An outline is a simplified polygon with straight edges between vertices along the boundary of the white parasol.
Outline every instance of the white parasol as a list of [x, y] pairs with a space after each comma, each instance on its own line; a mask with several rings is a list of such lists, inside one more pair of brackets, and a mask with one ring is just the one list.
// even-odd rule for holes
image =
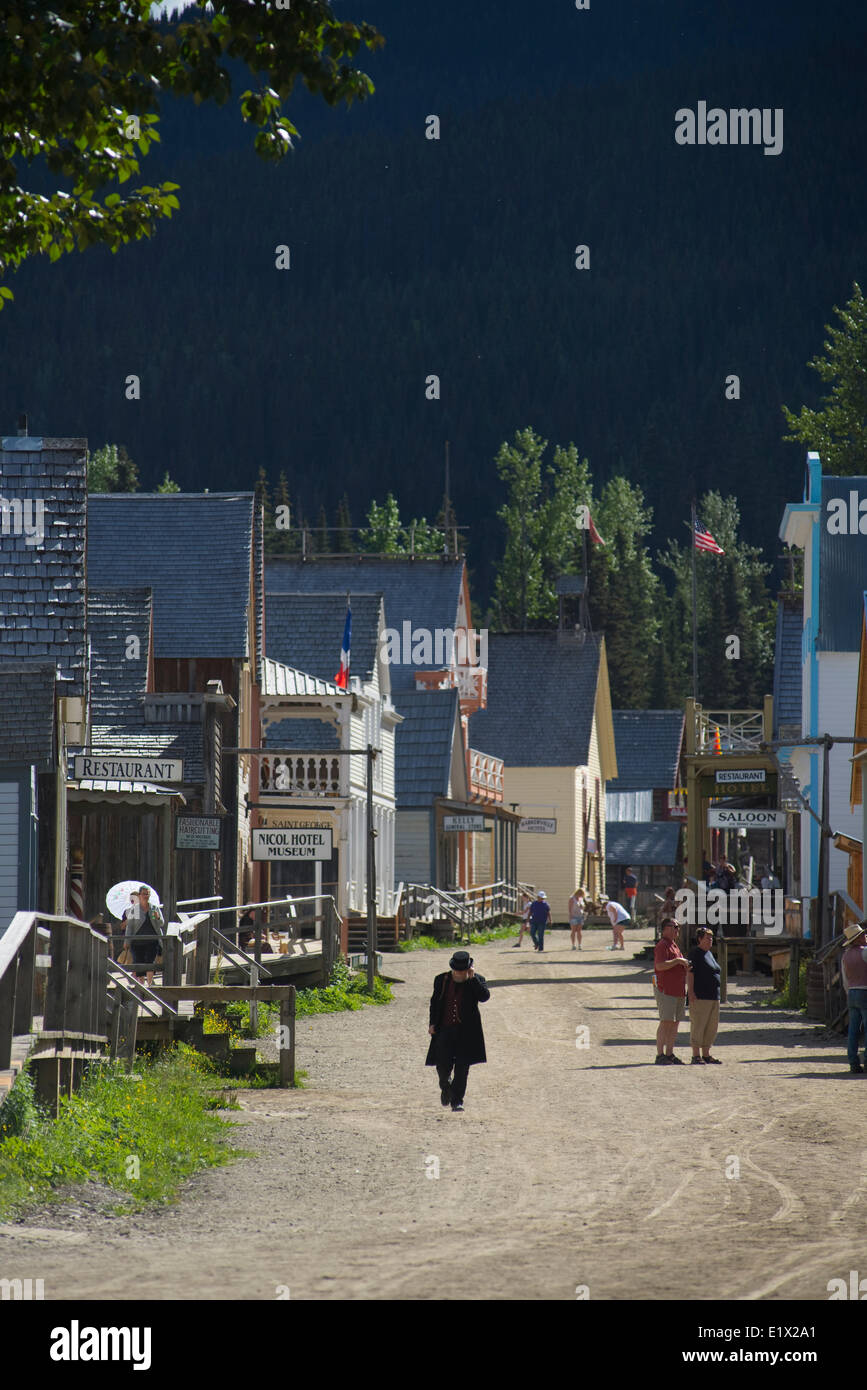
[[138, 891], [140, 887], [145, 886], [149, 888], [151, 904], [160, 907], [161, 901], [155, 889], [141, 879], [120, 881], [109, 889], [106, 895], [106, 905], [109, 911], [116, 919], [121, 920], [124, 912], [131, 906], [130, 895], [135, 893], [138, 904]]

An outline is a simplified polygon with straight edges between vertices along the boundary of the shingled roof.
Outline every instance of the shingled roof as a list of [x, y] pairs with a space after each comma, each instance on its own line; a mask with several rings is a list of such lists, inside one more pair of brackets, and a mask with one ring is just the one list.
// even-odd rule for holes
[[[96, 588], [88, 589], [88, 616], [91, 646], [91, 752], [155, 758], [176, 757], [184, 760], [184, 782], [190, 786], [204, 781], [203, 743], [204, 729], [202, 723], [146, 723], [144, 709], [148, 670], [152, 597], [150, 588]], [[138, 638], [138, 657], [129, 656], [128, 638]]]
[[785, 595], [778, 598], [774, 666], [773, 688], [775, 736], [782, 725], [801, 727], [803, 603], [801, 595], [793, 596]]
[[459, 698], [457, 688], [441, 690], [401, 690], [395, 693], [394, 705], [405, 720], [395, 730], [395, 799], [398, 808], [429, 807], [434, 799], [449, 795], [449, 781], [456, 726], [459, 713]]
[[[153, 591], [155, 657], [160, 658], [257, 658], [250, 650], [248, 612], [255, 561], [254, 497], [252, 493], [144, 494], [94, 494], [88, 500], [88, 578], [91, 585], [131, 587], [147, 584]], [[261, 628], [261, 617], [254, 612], [257, 627]]]
[[[429, 632], [455, 629], [464, 577], [463, 560], [415, 559], [396, 557], [392, 559], [363, 555], [350, 558], [315, 557], [308, 560], [281, 558], [267, 559], [265, 569], [266, 592], [305, 593], [339, 592], [352, 594], [354, 620], [356, 593], [381, 593], [384, 599], [386, 623], [400, 633], [404, 622]], [[392, 690], [414, 688], [416, 671], [440, 668], [435, 661], [428, 665], [390, 664]], [[268, 651], [282, 660], [290, 660], [274, 650], [268, 628]]]
[[606, 863], [614, 865], [644, 866], [648, 865], [675, 866], [681, 827], [677, 821], [667, 822], [606, 822]]
[[574, 640], [562, 640], [556, 631], [492, 634], [488, 640], [487, 708], [471, 716], [470, 745], [504, 760], [507, 767], [585, 766], [588, 762], [600, 664], [600, 643], [589, 637], [582, 645]]
[[35, 765], [42, 770], [50, 770], [54, 759], [54, 720], [56, 668], [49, 662], [0, 661], [0, 764], [22, 763]]
[[678, 784], [678, 770], [684, 729], [685, 717], [683, 710], [613, 711], [613, 718], [618, 774], [608, 785], [614, 792], [675, 788]]
[[85, 586], [86, 482], [86, 439], [38, 438], [24, 435], [0, 440], [0, 648], [6, 661], [50, 662], [64, 681], [64, 695], [82, 697], [85, 692], [86, 644]]
[[[330, 683], [339, 667], [346, 613], [346, 591], [330, 593], [278, 592], [272, 577], [266, 585], [266, 627], [268, 656], [283, 664]], [[376, 665], [382, 594], [355, 592], [351, 599], [352, 622], [350, 674], [368, 680], [373, 678]]]
[[815, 647], [817, 651], [859, 652], [862, 618], [862, 599], [867, 571], [867, 537], [858, 530], [854, 533], [829, 531], [828, 525], [836, 508], [829, 509], [829, 503], [840, 498], [845, 504], [848, 525], [851, 526], [850, 493], [855, 493], [856, 501], [867, 496], [867, 476], [823, 476], [821, 492], [822, 504], [817, 522], [819, 529], [819, 607]]

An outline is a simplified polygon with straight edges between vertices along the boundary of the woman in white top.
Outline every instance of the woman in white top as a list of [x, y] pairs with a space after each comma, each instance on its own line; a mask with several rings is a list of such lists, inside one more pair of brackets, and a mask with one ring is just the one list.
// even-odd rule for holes
[[619, 902], [609, 900], [605, 907], [612, 927], [614, 939], [613, 944], [607, 948], [608, 950], [625, 949], [625, 944], [623, 934], [623, 924], [631, 920], [629, 914]]
[[576, 949], [576, 936], [578, 949], [582, 949], [582, 928], [586, 915], [585, 894], [583, 888], [576, 888], [568, 903], [569, 918], [572, 948]]

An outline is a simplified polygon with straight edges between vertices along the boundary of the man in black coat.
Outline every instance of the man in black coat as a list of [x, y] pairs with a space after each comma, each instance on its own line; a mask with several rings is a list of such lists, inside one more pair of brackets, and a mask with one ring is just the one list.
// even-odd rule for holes
[[426, 1060], [426, 1066], [437, 1066], [443, 1107], [450, 1104], [453, 1111], [462, 1111], [470, 1065], [486, 1062], [485, 1044], [478, 1005], [491, 997], [484, 978], [475, 974], [471, 957], [465, 950], [458, 950], [450, 959], [451, 970], [436, 976], [430, 1003], [429, 1032], [431, 1039]]

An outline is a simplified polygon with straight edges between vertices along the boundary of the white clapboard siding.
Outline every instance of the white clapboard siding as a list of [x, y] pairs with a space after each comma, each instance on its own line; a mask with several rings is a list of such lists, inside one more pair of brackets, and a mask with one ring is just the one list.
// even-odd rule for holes
[[396, 882], [428, 884], [432, 881], [432, 875], [430, 837], [431, 811], [424, 809], [398, 811], [395, 818], [394, 875]]
[[17, 782], [0, 783], [0, 936], [5, 932], [18, 908], [19, 808], [19, 786]]
[[[858, 673], [858, 653], [819, 653], [819, 733], [843, 736], [853, 735]], [[831, 749], [829, 757], [829, 817], [834, 830], [861, 839], [861, 811], [858, 807], [854, 816], [850, 808], [850, 790], [852, 745], [838, 744]], [[831, 891], [846, 888], [849, 856], [831, 846], [829, 858], [829, 887]]]

